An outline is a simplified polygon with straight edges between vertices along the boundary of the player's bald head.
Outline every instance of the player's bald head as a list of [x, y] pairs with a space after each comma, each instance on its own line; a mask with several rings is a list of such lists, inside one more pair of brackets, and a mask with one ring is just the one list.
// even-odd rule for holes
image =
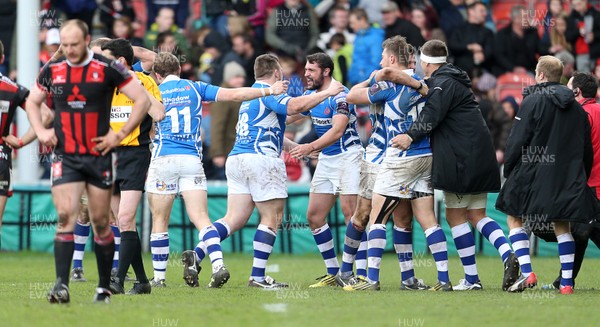
[[80, 33], [84, 40], [85, 39], [89, 36], [89, 30], [87, 24], [81, 20], [77, 19], [72, 19], [74, 20], [69, 20], [67, 21], [61, 26], [60, 31], [61, 34], [65, 33], [66, 34], [76, 33]]

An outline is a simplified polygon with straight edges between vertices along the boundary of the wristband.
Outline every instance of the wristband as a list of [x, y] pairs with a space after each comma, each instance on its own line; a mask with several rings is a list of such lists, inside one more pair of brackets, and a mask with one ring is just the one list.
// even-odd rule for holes
[[24, 143], [22, 139], [20, 137], [18, 140], [18, 144], [20, 148], [24, 147]]
[[273, 95], [274, 93], [273, 88], [271, 87], [267, 88], [269, 89], [270, 93], [269, 95]]
[[420, 84], [418, 88], [416, 88], [417, 91], [421, 90], [423, 87], [423, 82], [421, 81], [419, 81], [419, 85]]

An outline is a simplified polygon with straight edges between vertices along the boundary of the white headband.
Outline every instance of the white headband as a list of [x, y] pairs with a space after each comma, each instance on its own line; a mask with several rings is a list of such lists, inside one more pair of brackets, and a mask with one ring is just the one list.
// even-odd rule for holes
[[437, 64], [446, 63], [447, 56], [431, 57], [426, 55], [421, 52], [420, 59], [421, 60], [427, 63], [433, 64]]

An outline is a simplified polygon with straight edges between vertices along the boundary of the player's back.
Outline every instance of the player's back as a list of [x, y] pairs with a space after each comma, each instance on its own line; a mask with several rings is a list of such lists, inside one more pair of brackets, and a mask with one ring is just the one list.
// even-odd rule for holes
[[196, 155], [201, 156], [202, 150], [201, 134], [202, 112], [202, 101], [215, 101], [219, 88], [202, 82], [194, 82], [169, 75], [159, 86], [166, 114], [165, 119], [157, 123], [155, 139], [154, 140], [155, 146], [153, 150], [153, 157], [168, 155]]
[[[342, 137], [333, 144], [321, 150], [323, 155], [336, 155], [347, 151], [354, 148], [361, 148], [360, 139], [357, 131], [356, 124], [357, 117], [356, 113], [355, 106], [347, 103], [346, 98], [349, 89], [345, 88], [345, 91], [335, 96], [329, 97], [319, 104], [310, 110], [310, 115], [318, 137], [321, 137], [332, 128], [333, 116], [337, 114], [345, 114], [349, 119]], [[305, 95], [314, 93], [314, 90], [309, 90], [304, 93]]]
[[[15, 83], [8, 78], [0, 74], [0, 136], [6, 136], [9, 134], [10, 126], [16, 111], [16, 106], [24, 106], [25, 100], [29, 93], [27, 89]], [[4, 143], [0, 138], [0, 144]]]
[[[287, 104], [291, 97], [285, 94], [274, 96], [269, 96], [243, 102], [240, 108], [237, 126], [236, 127], [236, 142], [229, 156], [245, 153], [253, 153], [265, 155], [273, 157], [280, 157], [283, 141], [283, 136], [286, 126], [285, 122], [287, 115]], [[251, 87], [256, 88], [266, 88], [270, 87], [267, 83], [257, 82]]]
[[369, 116], [372, 126], [371, 135], [364, 154], [364, 159], [369, 162], [378, 164], [382, 162], [387, 146], [387, 133], [385, 127], [384, 105], [380, 103], [374, 103], [369, 106]]

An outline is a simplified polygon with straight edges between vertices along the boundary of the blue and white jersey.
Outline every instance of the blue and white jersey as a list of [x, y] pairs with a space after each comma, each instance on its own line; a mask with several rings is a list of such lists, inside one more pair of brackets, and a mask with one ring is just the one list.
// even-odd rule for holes
[[220, 88], [212, 85], [201, 82], [194, 82], [169, 74], [159, 86], [166, 114], [166, 118], [156, 124], [156, 134], [154, 139], [153, 158], [170, 155], [190, 155], [202, 157], [202, 143], [201, 134], [202, 112], [202, 101], [217, 101], [217, 96]]
[[[387, 146], [387, 134], [385, 129], [384, 108], [384, 103], [372, 103], [369, 107], [369, 116], [372, 126], [371, 136], [363, 156], [364, 160], [371, 163], [380, 164], [383, 160]], [[374, 78], [370, 82], [370, 87], [377, 83]]]
[[[264, 155], [277, 158], [280, 156], [282, 148], [285, 129], [286, 125], [287, 107], [288, 101], [293, 98], [286, 94], [269, 96], [243, 102], [240, 109], [236, 131], [236, 140], [233, 148], [229, 155], [231, 156], [244, 153], [251, 153]], [[255, 88], [269, 88], [271, 85], [260, 82], [255, 82], [252, 87]]]
[[[425, 104], [425, 99], [414, 89], [407, 86], [401, 85], [386, 81], [382, 81], [369, 87], [368, 96], [371, 103], [385, 103], [384, 115], [385, 117], [385, 128], [387, 135], [386, 141], [389, 142], [396, 136], [400, 134], [405, 134], [420, 114]], [[403, 150], [394, 147], [388, 146], [385, 153], [386, 158], [406, 158], [432, 155], [429, 137], [426, 137], [417, 142], [413, 142], [407, 150]], [[403, 71], [416, 79], [420, 79], [411, 69]]]
[[[334, 115], [341, 114], [346, 115], [349, 119], [347, 126], [343, 135], [340, 139], [331, 145], [321, 150], [322, 155], [335, 155], [340, 154], [354, 148], [359, 149], [361, 145], [358, 133], [356, 127], [356, 111], [354, 105], [349, 105], [346, 100], [348, 90], [346, 87], [344, 92], [337, 94], [339, 95], [329, 97], [313, 108], [308, 112], [300, 113], [305, 116], [310, 115], [316, 132], [319, 138], [323, 136], [326, 132], [330, 130], [332, 126], [332, 119]], [[304, 95], [313, 94], [314, 90], [304, 91]]]

